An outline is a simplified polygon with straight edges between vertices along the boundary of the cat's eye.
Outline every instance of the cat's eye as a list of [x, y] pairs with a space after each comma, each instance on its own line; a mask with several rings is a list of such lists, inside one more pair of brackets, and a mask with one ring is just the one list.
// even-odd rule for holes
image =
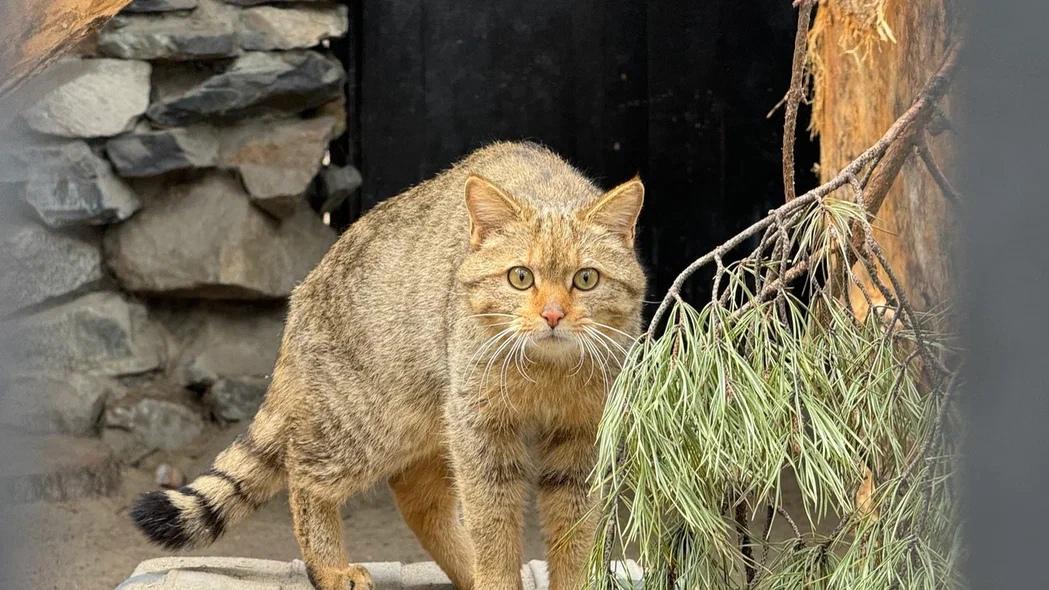
[[515, 288], [521, 290], [528, 290], [534, 283], [534, 278], [532, 273], [527, 267], [518, 266], [510, 269], [508, 273], [508, 282]]
[[597, 270], [593, 268], [584, 268], [577, 271], [573, 278], [573, 285], [578, 289], [585, 291], [593, 289], [598, 284], [599, 278], [599, 274]]

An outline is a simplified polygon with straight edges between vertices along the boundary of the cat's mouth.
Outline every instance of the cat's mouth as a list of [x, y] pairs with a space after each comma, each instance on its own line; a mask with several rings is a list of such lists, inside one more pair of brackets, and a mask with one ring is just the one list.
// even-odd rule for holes
[[536, 332], [532, 336], [532, 340], [536, 342], [549, 341], [555, 341], [566, 342], [573, 339], [570, 334], [564, 331], [551, 329], [549, 330], [544, 330]]
[[572, 357], [576, 355], [579, 345], [578, 337], [571, 330], [557, 329], [547, 329], [534, 331], [530, 336], [529, 349], [533, 352], [548, 360]]

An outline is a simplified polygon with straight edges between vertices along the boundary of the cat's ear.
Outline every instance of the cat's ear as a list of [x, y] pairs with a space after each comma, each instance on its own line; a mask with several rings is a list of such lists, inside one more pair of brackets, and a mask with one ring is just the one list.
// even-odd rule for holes
[[471, 240], [471, 246], [476, 247], [489, 235], [500, 228], [513, 221], [522, 219], [522, 208], [516, 200], [494, 184], [478, 175], [470, 175], [467, 179], [465, 186], [465, 198], [470, 220]]
[[644, 201], [644, 186], [638, 176], [608, 191], [594, 204], [581, 212], [581, 217], [588, 222], [603, 226], [622, 236], [627, 244], [632, 245], [635, 237], [636, 223]]

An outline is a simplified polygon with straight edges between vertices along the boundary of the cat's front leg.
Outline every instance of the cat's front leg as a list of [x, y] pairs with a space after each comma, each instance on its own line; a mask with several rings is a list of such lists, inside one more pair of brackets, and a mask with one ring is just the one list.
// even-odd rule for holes
[[455, 475], [463, 510], [464, 522], [475, 549], [473, 569], [475, 590], [519, 590], [521, 586], [520, 570], [522, 555], [521, 545], [523, 512], [531, 470], [527, 451], [518, 428], [503, 419], [471, 416], [453, 425], [452, 450]]
[[581, 590], [586, 580], [586, 568], [596, 532], [597, 517], [596, 500], [590, 493], [588, 478], [595, 461], [595, 428], [578, 426], [551, 429], [540, 440], [539, 451], [538, 502], [547, 555], [551, 590]]

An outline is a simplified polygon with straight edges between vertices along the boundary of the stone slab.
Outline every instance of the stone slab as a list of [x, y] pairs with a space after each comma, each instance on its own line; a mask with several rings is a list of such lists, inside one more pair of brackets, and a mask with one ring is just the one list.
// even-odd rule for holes
[[[244, 558], [210, 557], [165, 557], [142, 562], [116, 590], [311, 590], [304, 564], [298, 560], [283, 562]], [[361, 563], [371, 573], [376, 590], [453, 590], [447, 577], [434, 562], [402, 564], [398, 562]], [[548, 590], [545, 561], [532, 561], [522, 566], [522, 590]], [[631, 579], [626, 587], [640, 588], [641, 571], [635, 562], [629, 561], [625, 566], [617, 561], [613, 566], [629, 573]]]

